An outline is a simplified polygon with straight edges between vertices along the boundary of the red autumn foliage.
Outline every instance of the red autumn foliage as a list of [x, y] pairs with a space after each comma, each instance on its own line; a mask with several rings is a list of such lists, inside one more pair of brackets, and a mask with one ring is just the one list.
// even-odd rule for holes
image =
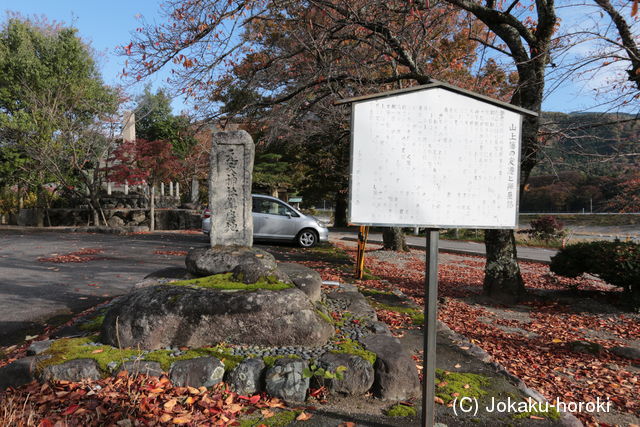
[[150, 185], [165, 180], [169, 179], [178, 174], [182, 166], [180, 160], [172, 152], [172, 147], [169, 142], [160, 140], [150, 141], [138, 139], [134, 141], [125, 141], [115, 149], [109, 160], [112, 166], [106, 168], [110, 180], [119, 183], [140, 184], [146, 183]]

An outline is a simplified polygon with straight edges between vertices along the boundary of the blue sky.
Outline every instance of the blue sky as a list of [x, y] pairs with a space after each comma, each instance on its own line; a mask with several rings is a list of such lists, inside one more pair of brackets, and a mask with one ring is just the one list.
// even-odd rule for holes
[[[80, 36], [91, 44], [99, 54], [97, 59], [104, 79], [108, 84], [124, 84], [118, 76], [124, 66], [124, 58], [115, 54], [116, 46], [129, 44], [130, 32], [140, 25], [137, 17], [143, 15], [149, 23], [159, 19], [159, 1], [139, 0], [111, 0], [107, 1], [85, 0], [30, 0], [14, 1], [0, 0], [0, 10], [3, 22], [6, 17], [6, 10], [14, 11], [26, 16], [43, 15], [50, 20], [60, 21], [78, 28]], [[548, 96], [543, 105], [543, 110], [566, 112], [577, 111], [594, 103], [592, 95], [579, 84], [568, 82]], [[187, 108], [181, 100], [177, 99], [172, 103], [175, 113]], [[154, 87], [162, 86], [163, 76], [155, 76], [152, 82]], [[141, 91], [142, 85], [129, 89], [132, 94]]]

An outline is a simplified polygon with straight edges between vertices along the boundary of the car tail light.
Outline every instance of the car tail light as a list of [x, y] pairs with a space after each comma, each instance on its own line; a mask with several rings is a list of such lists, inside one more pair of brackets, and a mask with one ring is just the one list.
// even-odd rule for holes
[[202, 217], [203, 219], [207, 219], [210, 218], [211, 214], [210, 215], [210, 211], [209, 209], [205, 209], [203, 212]]

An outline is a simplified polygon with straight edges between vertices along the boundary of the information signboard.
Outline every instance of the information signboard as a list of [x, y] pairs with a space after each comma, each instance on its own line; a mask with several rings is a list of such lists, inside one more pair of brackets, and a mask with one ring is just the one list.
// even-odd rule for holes
[[433, 87], [385, 96], [353, 101], [350, 200], [350, 222], [354, 224], [388, 226], [419, 226], [433, 228], [466, 227], [473, 228], [515, 228], [517, 224], [521, 123], [522, 113], [440, 87]]

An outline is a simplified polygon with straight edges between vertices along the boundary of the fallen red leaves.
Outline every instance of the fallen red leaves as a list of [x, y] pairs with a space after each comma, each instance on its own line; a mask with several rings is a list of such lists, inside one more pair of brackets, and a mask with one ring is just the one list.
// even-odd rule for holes
[[[611, 399], [617, 410], [640, 416], [640, 400], [637, 395], [640, 388], [640, 376], [628, 361], [605, 351], [599, 355], [572, 352], [565, 343], [577, 340], [596, 342], [607, 348], [623, 344], [623, 340], [640, 340], [640, 327], [635, 317], [622, 314], [605, 314], [576, 311], [570, 306], [554, 302], [524, 302], [518, 310], [526, 310], [531, 321], [525, 322], [502, 317], [488, 310], [491, 306], [472, 302], [482, 291], [484, 261], [480, 257], [439, 265], [439, 296], [447, 297], [446, 302], [439, 307], [439, 319], [455, 331], [464, 335], [490, 354], [496, 362], [501, 364], [531, 387], [540, 391], [550, 400], [559, 398], [565, 402], [586, 402]], [[376, 260], [373, 256], [367, 258], [367, 267], [382, 280], [362, 281], [366, 287], [388, 290], [399, 289], [420, 305], [424, 303], [424, 256], [421, 251], [412, 251], [413, 260], [401, 266]], [[582, 290], [616, 292], [610, 286], [600, 280], [583, 278], [571, 279], [551, 276], [547, 265], [522, 262], [521, 266], [526, 288], [561, 290], [571, 287]], [[409, 320], [406, 315], [378, 310], [379, 317], [391, 326], [406, 327]], [[508, 326], [531, 332], [530, 336], [502, 331], [496, 326]], [[584, 422], [593, 423], [596, 419], [590, 414], [577, 414]], [[343, 248], [354, 257], [355, 250], [344, 244]], [[495, 306], [501, 310], [510, 311], [507, 307]]]
[[55, 254], [51, 257], [46, 257], [38, 258], [39, 262], [66, 263], [78, 263], [91, 261], [100, 259], [102, 258], [94, 256], [94, 255], [102, 253], [104, 251], [101, 249], [96, 249], [84, 248], [79, 251], [73, 252], [66, 254], [61, 255]]
[[157, 250], [153, 253], [161, 255], [170, 255], [181, 256], [185, 256], [189, 253], [186, 251], [180, 251], [162, 250]]
[[[241, 414], [250, 414], [259, 409], [283, 408], [284, 404], [278, 399], [257, 395], [249, 397], [236, 395], [221, 384], [210, 389], [189, 387], [173, 387], [167, 377], [160, 378], [122, 375], [88, 383], [75, 383], [64, 381], [41, 384], [33, 383], [0, 396], [4, 411], [0, 411], [0, 425], [19, 425], [29, 420], [29, 425], [51, 426], [55, 425], [78, 426], [123, 425], [121, 420], [129, 420], [131, 424], [152, 426], [170, 423], [177, 425], [222, 426], [233, 425]], [[311, 418], [310, 414], [303, 412], [297, 418], [302, 421]]]

